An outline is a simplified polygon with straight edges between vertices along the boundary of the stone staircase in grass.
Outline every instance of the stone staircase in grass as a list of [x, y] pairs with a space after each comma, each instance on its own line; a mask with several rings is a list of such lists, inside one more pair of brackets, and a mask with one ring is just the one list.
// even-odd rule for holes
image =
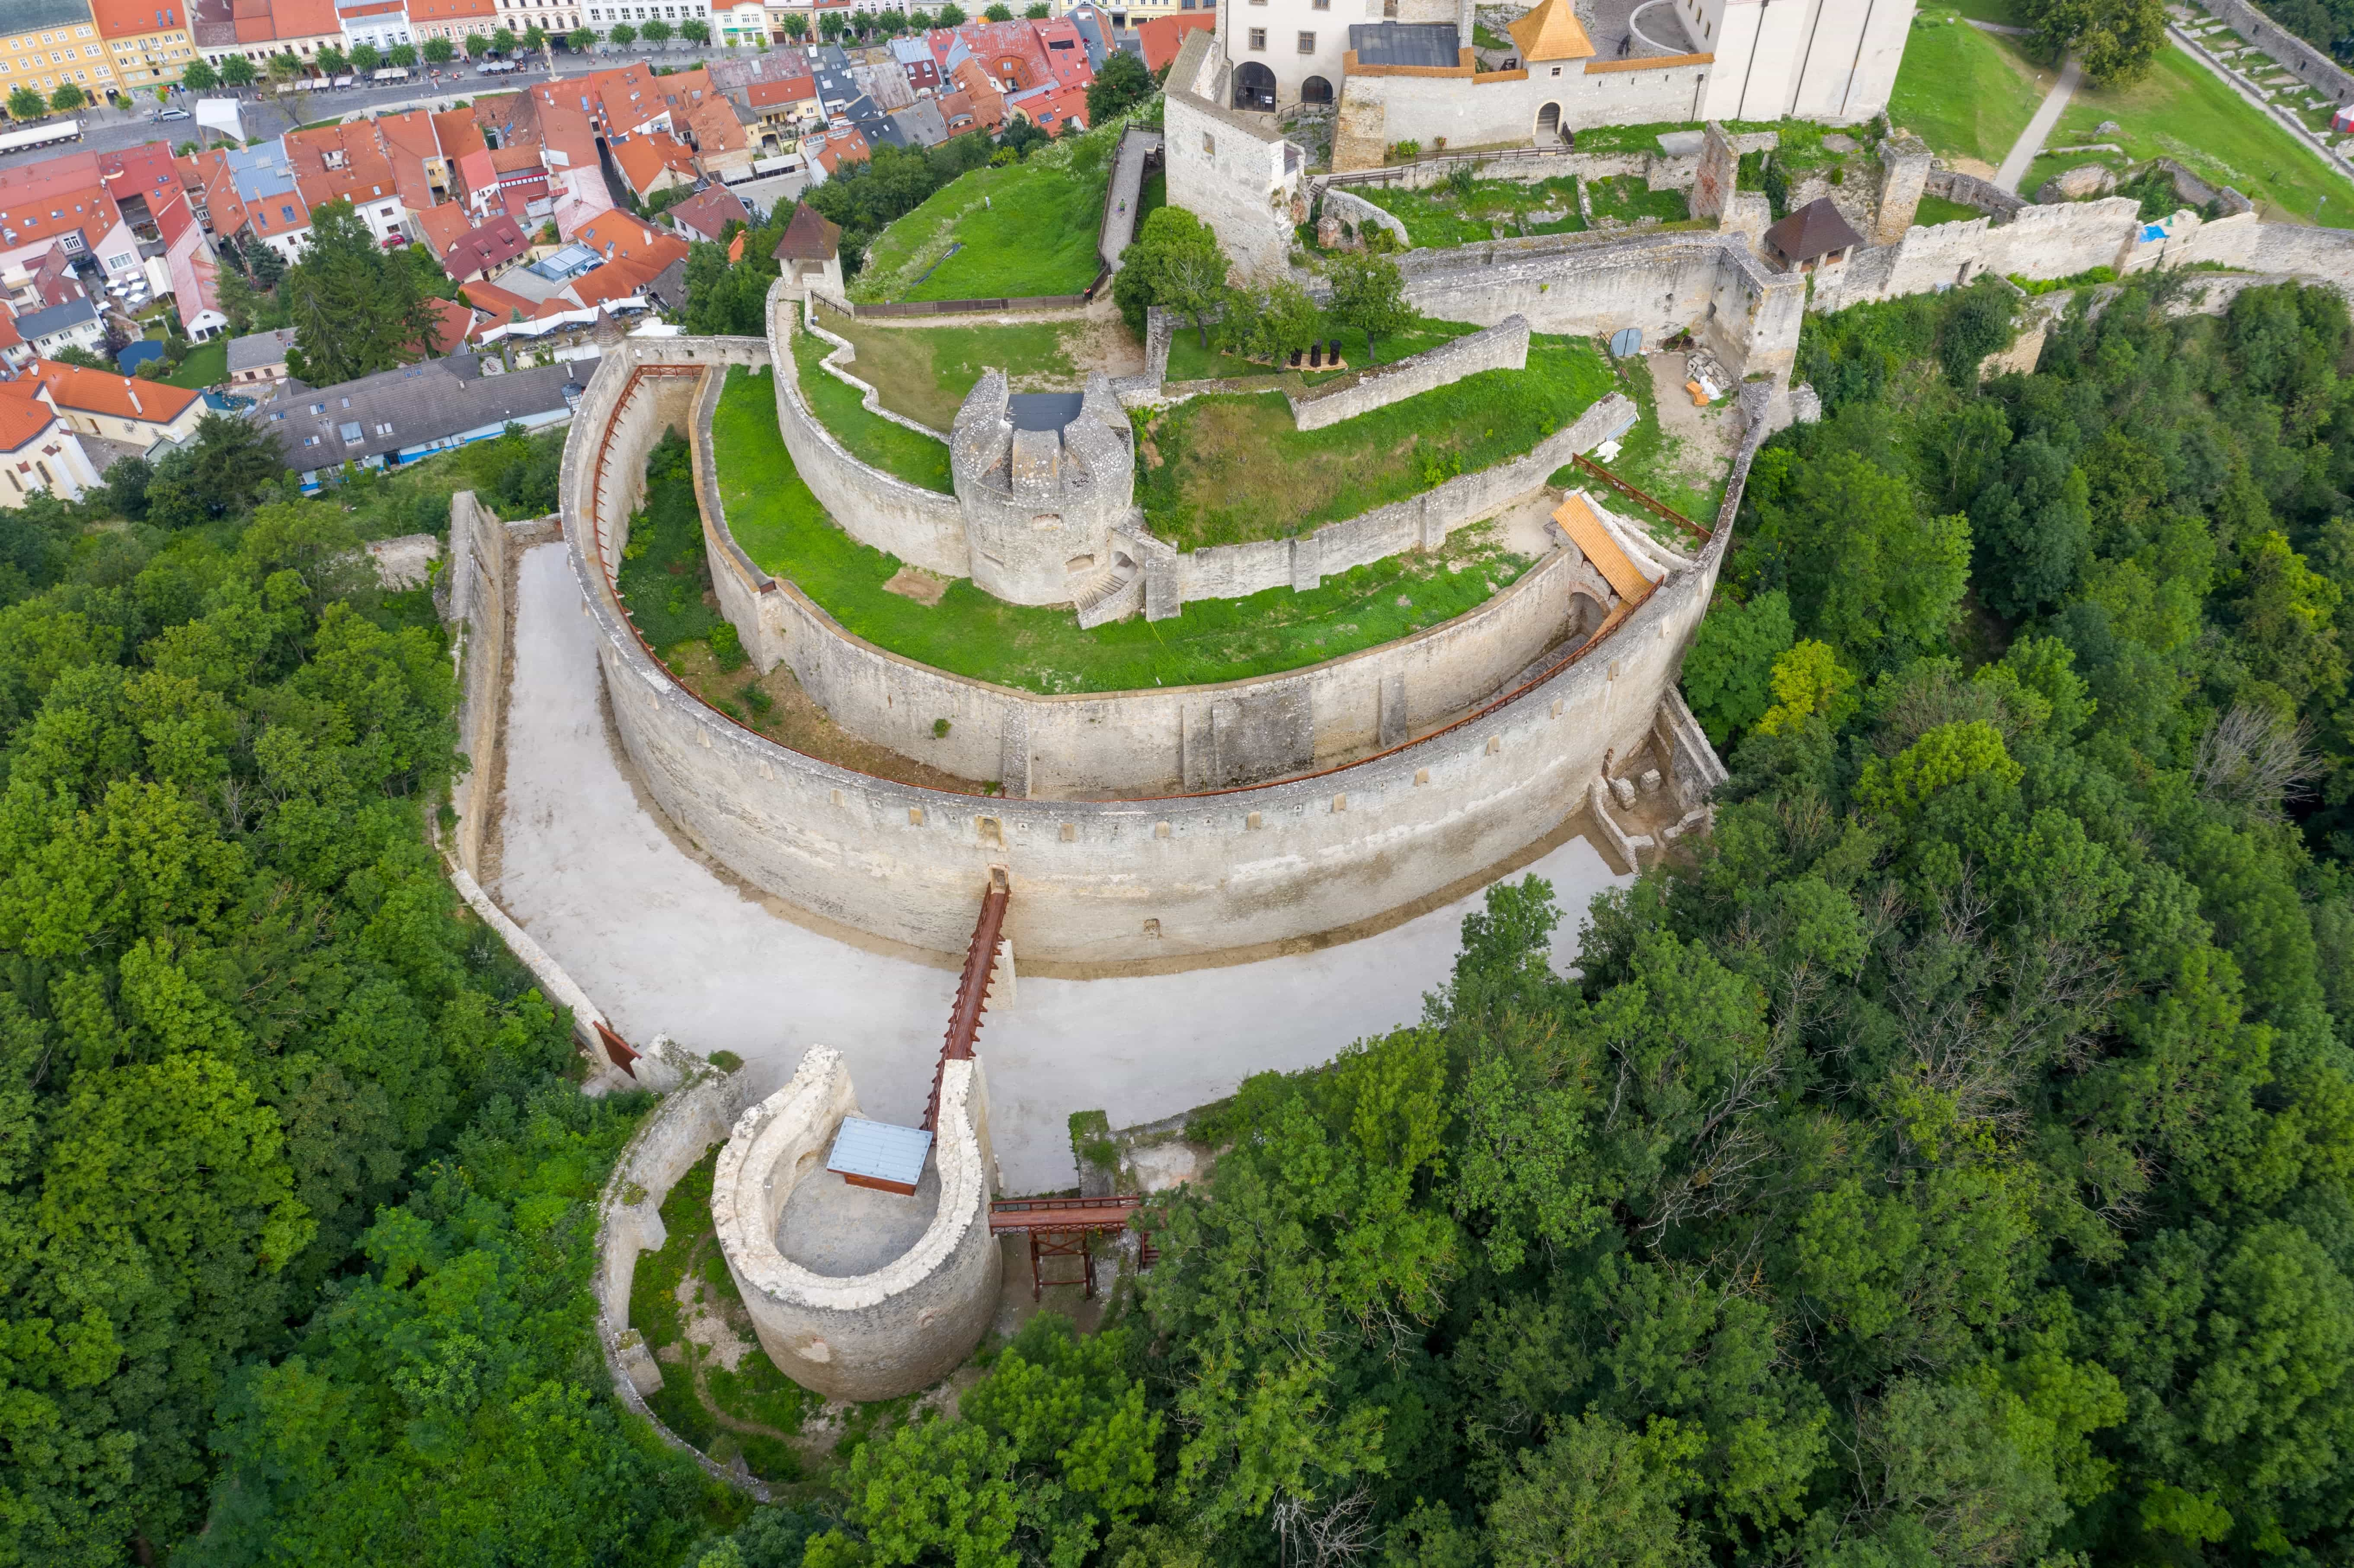
[[1108, 560], [1072, 583], [1073, 600], [1080, 628], [1087, 629], [1115, 621], [1141, 610], [1143, 604], [1143, 574], [1138, 567], [1122, 567]]

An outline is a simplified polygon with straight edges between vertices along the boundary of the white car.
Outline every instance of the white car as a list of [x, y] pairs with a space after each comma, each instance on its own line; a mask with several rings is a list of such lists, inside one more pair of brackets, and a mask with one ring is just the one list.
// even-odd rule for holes
[[176, 108], [165, 108], [151, 116], [151, 120], [160, 122], [183, 121], [192, 117], [189, 111]]

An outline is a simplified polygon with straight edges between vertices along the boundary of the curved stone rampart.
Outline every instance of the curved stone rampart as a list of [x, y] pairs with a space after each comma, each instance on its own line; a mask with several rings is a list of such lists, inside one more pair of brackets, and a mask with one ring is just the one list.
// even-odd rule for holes
[[[935, 669], [856, 639], [790, 582], [763, 573], [732, 540], [706, 441], [716, 378], [697, 414], [700, 493], [718, 599], [762, 670], [785, 662], [802, 687], [842, 727], [965, 778], [998, 781], [1011, 798], [1169, 794], [1305, 772], [1394, 744], [1471, 708], [1572, 633], [1615, 601], [1600, 577], [1572, 552], [1554, 552], [1486, 603], [1444, 623], [1380, 647], [1279, 675], [1216, 684], [1064, 695], [1031, 693]], [[1367, 540], [1363, 556], [1327, 561], [1329, 573], [1419, 546], [1425, 537], [1401, 525], [1395, 537]], [[1496, 500], [1532, 493], [1569, 452], [1532, 457], [1528, 476]], [[1288, 568], [1238, 591], [1293, 583]], [[1183, 563], [1226, 553], [1207, 550], [1176, 557]]]
[[768, 1489], [758, 1480], [719, 1465], [670, 1430], [646, 1404], [646, 1395], [662, 1388], [664, 1375], [629, 1318], [631, 1289], [640, 1253], [660, 1250], [668, 1240], [660, 1208], [674, 1184], [726, 1135], [742, 1110], [740, 1080], [659, 1038], [640, 1061], [675, 1069], [680, 1080], [642, 1119], [610, 1173], [599, 1196], [596, 1235], [597, 1266], [591, 1284], [602, 1351], [618, 1398], [652, 1426], [663, 1442], [690, 1455], [711, 1478], [769, 1501]]
[[774, 392], [779, 431], [800, 475], [827, 511], [852, 537], [930, 572], [949, 577], [970, 577], [972, 564], [958, 498], [916, 486], [860, 461], [847, 450], [806, 406], [790, 355], [790, 313], [802, 306], [780, 283], [771, 287], [768, 301], [769, 341], [781, 373], [775, 377]]
[[714, 1171], [712, 1208], [717, 1240], [769, 1360], [800, 1383], [830, 1397], [864, 1402], [890, 1398], [925, 1387], [950, 1371], [969, 1354], [992, 1319], [999, 1284], [1002, 1255], [987, 1222], [993, 1179], [985, 1082], [976, 1059], [944, 1063], [936, 1136], [930, 1157], [938, 1174], [938, 1202], [928, 1225], [910, 1249], [869, 1274], [821, 1276], [781, 1253], [778, 1224], [795, 1188], [806, 1180], [831, 1181], [823, 1163], [840, 1122], [857, 1109], [849, 1073], [839, 1052], [820, 1045], [806, 1054], [790, 1083], [738, 1118]]
[[[626, 536], [611, 511], [630, 476], [607, 450], [650, 448], [652, 435], [611, 428], [652, 419], [656, 407], [632, 398], [668, 344], [609, 355], [577, 410], [561, 480], [567, 546], [598, 638], [617, 733], [649, 789], [674, 823], [738, 875], [802, 908], [877, 936], [948, 954], [965, 949], [970, 887], [994, 866], [1005, 869], [1014, 894], [1007, 933], [1019, 950], [1045, 964], [1170, 966], [1348, 927], [1465, 884], [1546, 840], [1575, 811], [1606, 761], [1643, 747], [1714, 585], [1748, 460], [1737, 461], [1714, 538], [1688, 569], [1661, 583], [1604, 638], [1443, 727], [1347, 765], [1277, 782], [1147, 800], [989, 799], [928, 789], [861, 774], [778, 746], [698, 701], [652, 657], [622, 615], [607, 570]], [[1195, 705], [1162, 710], [1163, 734], [1126, 737], [1204, 759], [1212, 778], [1233, 760], [1257, 761], [1300, 732], [1291, 696], [1245, 703], [1214, 687]], [[721, 600], [774, 599], [787, 589], [721, 585]], [[1002, 736], [1002, 752], [1029, 757], [1028, 736]]]

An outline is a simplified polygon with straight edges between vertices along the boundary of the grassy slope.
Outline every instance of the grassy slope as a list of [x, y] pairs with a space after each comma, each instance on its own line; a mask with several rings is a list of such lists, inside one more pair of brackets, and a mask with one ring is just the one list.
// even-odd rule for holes
[[1530, 233], [1545, 234], [1582, 231], [1585, 227], [1578, 208], [1575, 179], [1564, 176], [1530, 184], [1501, 181], [1476, 181], [1469, 198], [1458, 198], [1446, 186], [1416, 190], [1368, 186], [1352, 192], [1404, 221], [1413, 245], [1419, 247], [1447, 248], [1491, 239], [1491, 219], [1506, 218], [1508, 232], [1516, 228], [1519, 213], [1545, 207], [1566, 212], [1563, 218], [1531, 226]]
[[168, 385], [186, 389], [199, 390], [227, 380], [226, 360], [227, 340], [217, 337], [194, 347], [183, 361], [179, 371], [165, 378]]
[[1148, 622], [1139, 618], [1083, 631], [1068, 609], [1006, 605], [962, 580], [951, 584], [939, 605], [929, 608], [882, 588], [901, 565], [895, 557], [859, 544], [836, 527], [798, 476], [776, 430], [771, 393], [765, 379], [738, 368], [732, 370], [713, 426], [720, 488], [729, 526], [741, 546], [766, 570], [791, 580], [852, 632], [875, 644], [953, 673], [1046, 694], [1116, 690], [1226, 681], [1296, 668], [1371, 647], [1461, 614], [1514, 579], [1526, 564], [1481, 538], [1461, 535], [1440, 556], [1412, 554], [1353, 571], [1306, 594], [1278, 588], [1246, 599], [1194, 602], [1171, 621]]
[[875, 320], [860, 321], [822, 309], [821, 324], [853, 342], [857, 352], [849, 370], [875, 387], [885, 407], [944, 432], [986, 366], [998, 366], [1017, 381], [1027, 375], [1079, 380], [1071, 348], [1085, 337], [1085, 324], [1073, 322], [1041, 322], [1017, 325], [977, 327], [895, 326]]
[[[2199, 63], [2169, 43], [2145, 80], [2128, 87], [2078, 90], [2048, 144], [2063, 146], [2096, 141], [2116, 143], [2135, 163], [2162, 155], [2173, 157], [2206, 179], [2236, 187], [2256, 202], [2264, 219], [2311, 222], [2320, 198], [2324, 221], [2342, 222], [2354, 213], [2354, 186]], [[2029, 194], [2052, 175], [2075, 164], [2104, 160], [2099, 154], [2037, 158], [2020, 186]], [[2119, 132], [2099, 135], [2094, 128], [2105, 120], [2117, 122]]]
[[1526, 370], [1484, 372], [1318, 431], [1299, 431], [1280, 394], [1226, 394], [1194, 399], [1153, 420], [1139, 484], [1139, 501], [1154, 533], [1182, 549], [1288, 535], [1363, 513], [1429, 489], [1457, 472], [1479, 471], [1523, 453], [1612, 389], [1612, 373], [1589, 341], [1540, 334], [1532, 339]]
[[1948, 22], [1952, 8], [1925, 12], [1912, 28], [1888, 109], [1892, 122], [1922, 136], [1937, 154], [1998, 165], [2027, 124], [2045, 92], [2034, 80], [2034, 69], [2008, 43], [1959, 21]]
[[820, 363], [833, 346], [795, 327], [792, 331], [792, 351], [803, 396], [821, 422], [859, 460], [915, 484], [946, 494], [954, 493], [947, 442], [919, 434], [866, 410], [860, 393], [822, 368]]
[[[1099, 270], [1095, 248], [1108, 172], [1087, 177], [1034, 162], [970, 171], [884, 229], [872, 243], [856, 294], [861, 299], [928, 301], [1076, 293], [1087, 288]], [[962, 245], [917, 284], [928, 258], [939, 254], [944, 235]]]

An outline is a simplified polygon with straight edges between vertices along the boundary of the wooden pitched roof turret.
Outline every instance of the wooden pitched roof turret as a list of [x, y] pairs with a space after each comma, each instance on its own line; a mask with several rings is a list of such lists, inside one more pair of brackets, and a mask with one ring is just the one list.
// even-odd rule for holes
[[1862, 238], [1851, 228], [1829, 197], [1822, 197], [1792, 213], [1766, 230], [1765, 241], [1790, 262], [1805, 262], [1863, 244]]
[[797, 204], [794, 214], [772, 255], [779, 261], [798, 260], [824, 261], [838, 256], [841, 229], [805, 204]]

